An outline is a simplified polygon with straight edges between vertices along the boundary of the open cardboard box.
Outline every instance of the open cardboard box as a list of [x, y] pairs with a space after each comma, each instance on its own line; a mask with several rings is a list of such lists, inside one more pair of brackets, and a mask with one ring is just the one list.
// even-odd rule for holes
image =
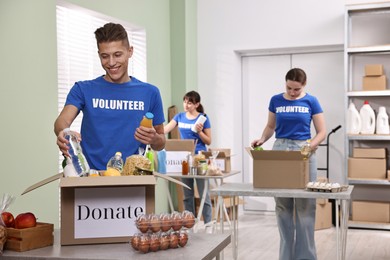
[[215, 151], [219, 151], [219, 152], [215, 161], [216, 161], [217, 166], [220, 168], [222, 172], [226, 173], [231, 171], [231, 156], [233, 156], [231, 153], [231, 149], [221, 148], [209, 148], [209, 151], [201, 152], [207, 157], [205, 158], [209, 158], [212, 156], [212, 152]]
[[31, 186], [24, 191], [22, 195], [27, 193], [51, 182], [59, 179], [61, 206], [60, 220], [61, 228], [61, 245], [86, 244], [112, 243], [127, 242], [133, 234], [138, 232], [135, 223], [136, 217], [141, 214], [147, 214], [154, 213], [155, 209], [155, 193], [156, 177], [162, 178], [176, 183], [188, 188], [184, 183], [154, 171], [153, 175], [133, 176], [116, 176], [112, 177], [108, 176], [96, 177], [63, 177], [63, 173], [56, 174]]
[[182, 161], [187, 159], [187, 156], [190, 152], [193, 156], [194, 154], [195, 148], [195, 144], [193, 140], [183, 139], [167, 139], [166, 142], [165, 148], [166, 152], [166, 170], [167, 172], [172, 173], [182, 172]]
[[254, 150], [250, 147], [246, 147], [246, 150], [253, 159], [253, 187], [258, 188], [272, 188], [295, 189], [304, 189], [309, 180], [309, 171], [308, 160], [304, 160], [304, 158], [300, 151], [293, 151], [259, 150]]

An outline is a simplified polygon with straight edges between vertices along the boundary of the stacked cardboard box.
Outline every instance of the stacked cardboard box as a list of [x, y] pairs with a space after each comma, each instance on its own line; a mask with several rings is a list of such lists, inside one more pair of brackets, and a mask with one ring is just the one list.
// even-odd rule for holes
[[363, 90], [367, 91], [376, 90], [386, 90], [387, 86], [387, 79], [384, 73], [383, 65], [381, 64], [367, 64], [369, 65], [365, 65], [365, 75], [363, 78]]
[[[315, 226], [315, 230], [327, 229], [332, 227], [332, 203], [330, 203], [328, 199], [317, 199], [316, 201], [316, 205]], [[317, 180], [319, 182], [328, 182], [327, 178], [323, 177], [318, 177]]]
[[355, 221], [373, 222], [382, 223], [389, 223], [390, 221], [390, 203], [388, 202], [383, 202], [361, 201], [353, 201], [352, 204], [352, 220]]
[[387, 169], [387, 152], [386, 148], [365, 148], [355, 147], [353, 150], [353, 157], [348, 158], [348, 177], [351, 178], [376, 179], [386, 179]]

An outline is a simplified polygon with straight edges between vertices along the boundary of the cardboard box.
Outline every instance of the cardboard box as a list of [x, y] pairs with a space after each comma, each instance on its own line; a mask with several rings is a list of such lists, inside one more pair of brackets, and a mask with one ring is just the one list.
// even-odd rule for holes
[[380, 76], [384, 74], [383, 65], [381, 64], [368, 64], [366, 65], [365, 66], [365, 76]]
[[201, 152], [207, 157], [205, 158], [210, 158], [212, 155], [212, 151], [219, 151], [216, 161], [217, 166], [221, 169], [222, 172], [226, 173], [231, 171], [231, 149], [221, 148], [211, 148], [207, 151], [205, 152]]
[[194, 154], [195, 146], [194, 141], [192, 140], [178, 139], [180, 140], [172, 139], [167, 139], [166, 142], [165, 148], [166, 152], [166, 171], [172, 173], [182, 172], [182, 161], [187, 159], [188, 152], [189, 153]]
[[385, 158], [387, 157], [387, 153], [386, 148], [368, 148], [354, 147], [353, 150], [353, 157], [356, 158]]
[[385, 75], [381, 75], [383, 76], [364, 76], [363, 79], [363, 89], [364, 91], [381, 90], [386, 90], [387, 88], [387, 79]]
[[381, 159], [361, 158], [349, 158], [348, 161], [348, 177], [351, 178], [358, 178], [379, 179], [386, 179], [387, 164], [386, 159]]
[[315, 225], [315, 230], [325, 229], [333, 227], [332, 226], [332, 203], [331, 203], [326, 200], [325, 204], [322, 200], [317, 200], [316, 208]]
[[45, 223], [37, 222], [37, 225], [34, 227], [22, 229], [8, 228], [7, 229], [8, 238], [5, 244], [5, 249], [15, 251], [22, 252], [34, 249], [48, 246], [53, 245], [54, 241], [54, 225], [49, 223]]
[[305, 160], [300, 151], [279, 151], [269, 150], [257, 151], [247, 147], [246, 149], [253, 159], [253, 186], [256, 188], [271, 188], [304, 189], [309, 180], [309, 173], [308, 160]]
[[355, 221], [377, 222], [384, 223], [389, 223], [390, 221], [390, 203], [386, 202], [381, 202], [359, 201], [353, 201], [352, 204], [352, 220]]

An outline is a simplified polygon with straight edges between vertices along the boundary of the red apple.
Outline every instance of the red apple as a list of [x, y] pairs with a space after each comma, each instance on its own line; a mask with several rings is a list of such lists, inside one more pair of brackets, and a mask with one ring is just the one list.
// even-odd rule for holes
[[15, 219], [15, 228], [20, 229], [34, 227], [36, 226], [36, 218], [34, 214], [30, 212], [25, 212], [27, 213], [22, 213], [18, 215], [17, 216]]
[[12, 229], [15, 225], [15, 220], [13, 214], [9, 212], [4, 211], [4, 212], [1, 213], [2, 220], [5, 226], [8, 227], [12, 227]]

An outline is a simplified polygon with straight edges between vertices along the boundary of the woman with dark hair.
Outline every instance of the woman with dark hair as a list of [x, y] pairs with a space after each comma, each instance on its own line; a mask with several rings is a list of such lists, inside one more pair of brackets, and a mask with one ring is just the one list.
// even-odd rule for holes
[[[309, 149], [311, 153], [309, 160], [310, 181], [316, 181], [317, 169], [315, 155], [314, 153], [320, 143], [325, 139], [326, 133], [325, 121], [322, 109], [316, 97], [311, 95], [305, 91], [306, 81], [307, 81], [306, 74], [302, 69], [294, 68], [287, 72], [285, 77], [286, 83], [286, 91], [272, 97], [268, 109], [268, 121], [260, 138], [255, 140], [251, 143], [252, 147], [260, 146], [268, 140], [275, 133], [276, 140], [273, 146], [273, 150], [300, 150], [303, 145], [309, 140]], [[316, 204], [315, 199], [293, 198], [275, 198], [276, 205], [275, 209], [280, 236], [280, 248], [279, 259], [283, 260], [302, 259], [313, 260], [317, 259], [314, 237], [314, 231]], [[312, 139], [311, 135], [311, 121], [313, 123], [316, 133]]]
[[[196, 143], [195, 151], [196, 155], [200, 151], [207, 151], [206, 145], [211, 145], [211, 125], [208, 116], [204, 113], [204, 109], [201, 103], [201, 98], [198, 92], [194, 91], [190, 91], [183, 96], [183, 106], [184, 112], [176, 114], [172, 120], [164, 127], [164, 133], [166, 134], [173, 130], [177, 125], [182, 139], [193, 139]], [[191, 190], [187, 189], [184, 189], [184, 203], [185, 209], [190, 211], [195, 214], [194, 189], [194, 179], [181, 179], [184, 183], [191, 187]], [[208, 191], [202, 213], [205, 224], [211, 222], [212, 216], [212, 206]], [[203, 194], [206, 180], [197, 179], [196, 182], [199, 194]], [[206, 121], [203, 123], [197, 123], [195, 126], [197, 119], [202, 115], [206, 117]]]

